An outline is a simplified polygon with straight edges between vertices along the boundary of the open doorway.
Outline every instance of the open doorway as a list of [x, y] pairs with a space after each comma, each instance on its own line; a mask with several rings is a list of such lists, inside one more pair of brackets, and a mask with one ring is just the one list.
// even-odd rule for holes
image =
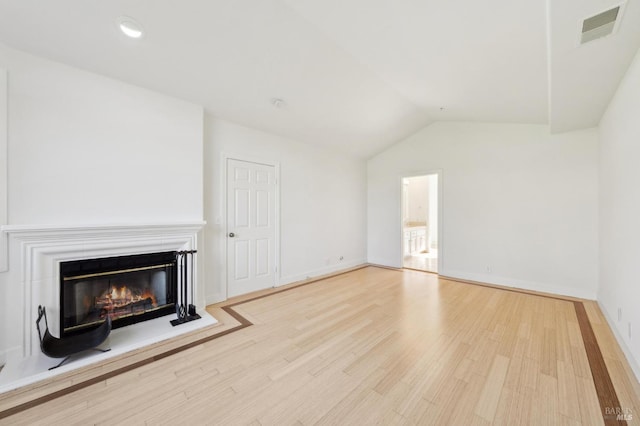
[[402, 179], [402, 205], [403, 267], [438, 273], [438, 249], [439, 245], [438, 220], [438, 174], [426, 174], [426, 175], [407, 177]]

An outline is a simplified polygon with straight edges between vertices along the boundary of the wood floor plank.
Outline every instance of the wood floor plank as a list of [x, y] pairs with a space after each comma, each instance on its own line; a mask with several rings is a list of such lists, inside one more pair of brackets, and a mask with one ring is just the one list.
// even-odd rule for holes
[[481, 393], [481, 397], [478, 401], [475, 408], [475, 413], [487, 421], [492, 422], [495, 416], [509, 365], [510, 359], [501, 355], [497, 355], [494, 359], [491, 369], [487, 378], [483, 389]]
[[578, 400], [578, 396], [576, 378], [570, 365], [567, 365], [566, 361], [557, 361], [558, 383], [559, 412], [567, 418], [578, 422], [581, 420], [580, 405]]

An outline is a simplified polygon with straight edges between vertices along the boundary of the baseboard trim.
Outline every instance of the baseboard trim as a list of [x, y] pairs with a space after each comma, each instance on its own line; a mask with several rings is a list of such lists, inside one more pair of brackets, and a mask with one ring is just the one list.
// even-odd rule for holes
[[[439, 275], [439, 279], [480, 286], [519, 293], [543, 297], [566, 301], [579, 301], [588, 300], [590, 299], [579, 298], [552, 293], [526, 289], [483, 282]], [[429, 273], [424, 271], [422, 272]]]
[[361, 268], [370, 265], [365, 261], [361, 259], [359, 260], [342, 263], [323, 268], [317, 269], [303, 274], [299, 274], [281, 278], [279, 283], [272, 287], [243, 295], [227, 298], [225, 294], [218, 292], [205, 295], [205, 302], [207, 306], [224, 302], [230, 300], [235, 300], [239, 298], [245, 298], [249, 295], [257, 293], [267, 292], [287, 286], [294, 286], [315, 281]]
[[628, 363], [638, 382], [640, 382], [640, 366], [633, 356], [631, 351], [620, 332], [616, 326], [614, 321], [603, 304], [597, 299], [597, 303], [607, 322], [607, 324], [611, 330]]
[[458, 271], [444, 270], [440, 272], [440, 276], [458, 280], [474, 282], [498, 286], [508, 288], [515, 288], [529, 291], [549, 294], [559, 296], [566, 296], [585, 300], [596, 300], [596, 295], [595, 291], [584, 290], [571, 287], [550, 285], [544, 283], [499, 277], [482, 274], [469, 273]]
[[317, 279], [321, 277], [328, 277], [332, 274], [337, 273], [342, 273], [351, 269], [361, 267], [369, 264], [363, 259], [357, 259], [357, 260], [331, 265], [325, 267], [294, 275], [283, 277], [280, 278], [280, 283], [276, 286], [278, 287], [291, 284], [305, 282], [305, 281]]

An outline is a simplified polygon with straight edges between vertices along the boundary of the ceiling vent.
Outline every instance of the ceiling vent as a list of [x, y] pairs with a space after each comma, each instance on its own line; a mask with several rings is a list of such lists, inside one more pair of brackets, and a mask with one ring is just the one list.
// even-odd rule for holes
[[613, 33], [616, 28], [621, 16], [621, 6], [617, 6], [613, 8], [586, 19], [582, 22], [581, 39], [581, 44], [583, 44], [593, 40], [607, 36]]

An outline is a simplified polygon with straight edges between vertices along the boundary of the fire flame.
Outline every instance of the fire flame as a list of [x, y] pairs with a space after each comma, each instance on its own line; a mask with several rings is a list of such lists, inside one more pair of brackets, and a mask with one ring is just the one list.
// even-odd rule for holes
[[112, 308], [125, 306], [129, 304], [150, 299], [153, 306], [157, 308], [157, 301], [154, 293], [147, 288], [136, 294], [126, 286], [113, 286], [111, 289], [98, 299], [98, 303], [102, 301], [106, 302], [105, 304]]

